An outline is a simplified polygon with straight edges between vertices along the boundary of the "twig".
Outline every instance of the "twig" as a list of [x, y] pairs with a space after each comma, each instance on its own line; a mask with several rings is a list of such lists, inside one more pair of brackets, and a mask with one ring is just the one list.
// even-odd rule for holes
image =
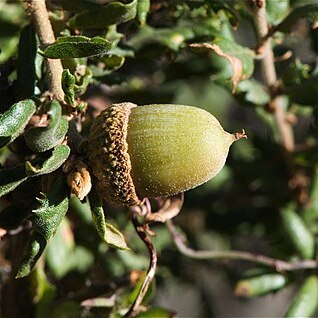
[[[51, 44], [55, 42], [55, 36], [49, 18], [48, 12], [46, 6], [45, 0], [27, 0], [28, 7], [35, 25], [36, 31], [39, 37], [41, 45], [45, 46]], [[50, 93], [58, 99], [63, 101], [64, 95], [61, 85], [61, 77], [63, 69], [60, 59], [46, 59], [47, 73]]]
[[147, 247], [150, 255], [150, 260], [148, 269], [147, 274], [145, 278], [138, 294], [133, 304], [129, 310], [124, 317], [129, 318], [134, 317], [138, 313], [140, 306], [149, 287], [155, 275], [157, 263], [157, 253], [155, 248], [149, 237], [147, 236], [145, 226], [139, 223], [137, 217], [137, 213], [132, 212], [131, 216], [136, 232]]
[[267, 36], [270, 34], [267, 22], [266, 13], [266, 1], [262, 0], [261, 5], [256, 1], [251, 1], [253, 5], [252, 8], [254, 12], [255, 22], [256, 28], [261, 45], [260, 48], [263, 58], [261, 61], [261, 67], [264, 80], [271, 92], [273, 97], [270, 103], [271, 108], [274, 110], [274, 115], [281, 140], [285, 150], [291, 153], [294, 149], [294, 139], [292, 129], [286, 118], [286, 113], [284, 107], [283, 96], [276, 96], [276, 92], [278, 84], [277, 81], [277, 74], [275, 68], [275, 63], [273, 50], [271, 44], [271, 37]]
[[315, 260], [305, 260], [297, 262], [292, 263], [282, 260], [272, 258], [265, 256], [242, 251], [214, 251], [202, 250], [198, 251], [194, 250], [187, 246], [185, 236], [177, 230], [170, 219], [166, 224], [169, 231], [177, 248], [182, 254], [195, 259], [207, 260], [208, 259], [226, 259], [243, 260], [274, 268], [278, 272], [291, 271], [295, 271], [305, 269], [314, 269], [318, 268], [318, 262]]

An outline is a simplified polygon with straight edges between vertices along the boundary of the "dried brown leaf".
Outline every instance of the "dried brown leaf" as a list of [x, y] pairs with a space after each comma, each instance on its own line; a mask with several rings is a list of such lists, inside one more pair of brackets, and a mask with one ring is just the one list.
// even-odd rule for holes
[[75, 172], [74, 170], [68, 174], [67, 178], [67, 182], [72, 192], [73, 193], [82, 201], [85, 197], [90, 191], [92, 186], [90, 174], [88, 171], [88, 167], [81, 161], [77, 159], [75, 166]]
[[210, 50], [211, 50], [218, 55], [222, 57], [223, 57], [229, 61], [232, 67], [233, 71], [232, 77], [233, 85], [232, 93], [234, 93], [240, 79], [243, 78], [243, 66], [241, 60], [234, 56], [226, 53], [219, 46], [215, 44], [207, 43], [194, 43], [189, 45], [191, 46], [189, 47], [198, 48], [204, 48]]
[[171, 219], [178, 215], [182, 207], [184, 199], [184, 195], [185, 194], [181, 193], [167, 198], [166, 199], [160, 209], [156, 213], [152, 213], [150, 209], [147, 214], [145, 216], [145, 222], [147, 223], [156, 222], [160, 222], [165, 223], [166, 221]]

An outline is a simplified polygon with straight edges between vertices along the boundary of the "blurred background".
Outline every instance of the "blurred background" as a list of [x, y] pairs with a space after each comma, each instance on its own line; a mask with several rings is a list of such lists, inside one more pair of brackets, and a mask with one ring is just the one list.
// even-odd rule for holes
[[[85, 69], [78, 80], [82, 89], [77, 95], [88, 104], [88, 112], [81, 116], [83, 136], [87, 134], [92, 117], [113, 103], [127, 101], [140, 105], [155, 104], [184, 104], [202, 108], [214, 115], [228, 132], [246, 131], [248, 138], [232, 145], [225, 167], [214, 179], [186, 193], [182, 212], [174, 220], [174, 224], [185, 233], [190, 247], [196, 250], [240, 250], [288, 261], [302, 260], [302, 256], [292, 242], [292, 231], [285, 230], [280, 211], [292, 202], [313, 236], [318, 232], [315, 189], [316, 181], [317, 135], [317, 41], [318, 37], [316, 11], [297, 17], [286, 31], [277, 31], [271, 39], [275, 57], [280, 93], [295, 135], [296, 149], [290, 156], [297, 169], [291, 177], [270, 104], [271, 96], [260, 69], [260, 59], [255, 52], [258, 42], [253, 16], [248, 7], [248, 1], [164, 1], [156, 0], [151, 2], [144, 27], [134, 19], [102, 32], [103, 37], [116, 41], [116, 48], [108, 55], [63, 61], [63, 66], [73, 71], [80, 65]], [[18, 242], [27, 240], [26, 229], [10, 228], [9, 237], [0, 243], [1, 305], [3, 314], [12, 312], [12, 306], [23, 308], [30, 317], [35, 314], [41, 318], [54, 303], [53, 317], [104, 317], [132, 300], [131, 273], [146, 270], [149, 260], [148, 254], [130, 222], [127, 209], [105, 203], [106, 218], [116, 225], [124, 235], [132, 251], [121, 251], [110, 248], [100, 240], [91, 219], [88, 204], [73, 197], [67, 216], [49, 243], [41, 265], [46, 275], [42, 287], [46, 298], [32, 299], [34, 305], [31, 309], [24, 302], [30, 297], [23, 287], [24, 279], [13, 283], [9, 279], [13, 264], [20, 260], [24, 245]], [[277, 291], [258, 297], [238, 297], [234, 292], [238, 282], [244, 278], [276, 273], [274, 268], [237, 260], [196, 260], [183, 255], [176, 248], [169, 232], [164, 224], [155, 224], [150, 227], [157, 235], [152, 238], [158, 252], [159, 262], [155, 282], [147, 296], [147, 301], [155, 307], [165, 308], [181, 317], [282, 317], [310, 271], [302, 270], [282, 273], [286, 278], [286, 283]], [[19, 50], [20, 31], [31, 21], [21, 2], [1, 0], [0, 5], [0, 102], [3, 110], [13, 103], [18, 86], [16, 67], [22, 59]], [[244, 65], [242, 76], [233, 94], [233, 70], [229, 61], [213, 52], [190, 48], [188, 44], [200, 42], [220, 43], [229, 49], [227, 53], [239, 58]], [[71, 8], [75, 1], [48, 1], [51, 20], [57, 34], [68, 34], [67, 19], [81, 11]], [[313, 1], [284, 1], [267, 0], [267, 17], [269, 25], [279, 25], [296, 7], [317, 3]], [[0, 202], [1, 211], [10, 200], [17, 200], [22, 210], [32, 207], [31, 199], [39, 192], [40, 182], [31, 187], [26, 183]], [[89, 36], [101, 35], [100, 30], [84, 30], [82, 34]], [[0, 150], [0, 164], [4, 164], [8, 157], [6, 150]], [[87, 1], [79, 3], [103, 5], [110, 1]], [[39, 91], [43, 90], [43, 83], [36, 86]], [[15, 298], [18, 289], [21, 297]], [[300, 178], [303, 182], [299, 188]]]

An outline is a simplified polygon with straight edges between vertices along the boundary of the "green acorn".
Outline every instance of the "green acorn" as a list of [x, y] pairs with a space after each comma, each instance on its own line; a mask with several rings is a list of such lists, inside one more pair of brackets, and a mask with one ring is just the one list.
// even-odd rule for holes
[[102, 197], [116, 203], [128, 205], [139, 205], [144, 197], [170, 196], [195, 187], [214, 177], [221, 169], [225, 163], [230, 145], [235, 141], [246, 136], [244, 132], [233, 134], [226, 133], [216, 118], [206, 111], [195, 107], [180, 105], [155, 105], [137, 106], [131, 103], [114, 104], [102, 112], [93, 122], [87, 144], [89, 164], [97, 180], [97, 189]]

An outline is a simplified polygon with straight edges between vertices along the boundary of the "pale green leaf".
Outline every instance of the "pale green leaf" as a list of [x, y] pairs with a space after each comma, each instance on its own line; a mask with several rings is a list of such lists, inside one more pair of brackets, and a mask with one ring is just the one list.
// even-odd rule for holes
[[146, 22], [147, 16], [150, 9], [150, 0], [138, 0], [137, 11], [137, 17], [140, 24], [141, 25], [143, 26]]
[[28, 147], [32, 150], [36, 152], [43, 152], [53, 148], [61, 142], [65, 136], [68, 130], [68, 122], [66, 118], [62, 116], [62, 112], [60, 102], [53, 100], [45, 105], [44, 112], [49, 115], [50, 121], [47, 127], [32, 127], [27, 130], [24, 136], [26, 142]]
[[69, 69], [64, 69], [62, 75], [62, 88], [64, 92], [65, 96], [64, 97], [65, 102], [73, 106], [75, 102], [75, 90], [74, 92], [76, 85], [76, 79], [74, 75], [70, 73]]
[[18, 102], [11, 106], [12, 107], [3, 114], [0, 114], [0, 148], [7, 144], [11, 143], [14, 139], [18, 137], [28, 123], [31, 117], [35, 113], [36, 107], [33, 101], [29, 99]]
[[137, 13], [137, 0], [133, 0], [126, 4], [116, 1], [117, 2], [112, 2], [101, 7], [93, 10], [85, 11], [76, 15], [69, 20], [69, 24], [72, 28], [87, 29], [105, 28], [111, 25], [124, 23], [135, 18]]
[[46, 252], [46, 259], [48, 267], [55, 277], [60, 278], [64, 276], [69, 272], [75, 270], [82, 272], [86, 271], [93, 263], [93, 256], [91, 252], [84, 247], [75, 245], [74, 236], [72, 231], [71, 224], [64, 218], [55, 235], [51, 239], [48, 244]]
[[70, 36], [66, 37], [59, 37], [55, 43], [47, 47], [42, 53], [45, 57], [54, 59], [73, 58], [79, 58], [92, 56], [105, 54], [107, 52], [112, 48], [112, 43], [100, 37], [90, 38], [82, 36]]
[[64, 180], [59, 178], [52, 187], [49, 193], [41, 199], [39, 199], [40, 207], [33, 211], [32, 222], [34, 231], [29, 242], [26, 254], [20, 266], [16, 277], [23, 277], [28, 275], [31, 271], [42, 254], [46, 246], [48, 241], [57, 230], [68, 209], [69, 197], [69, 189]]
[[70, 152], [70, 148], [66, 145], [58, 145], [53, 151], [51, 156], [43, 163], [39, 165], [37, 164], [32, 164], [31, 162], [27, 161], [25, 165], [25, 169], [28, 176], [32, 176], [39, 175], [48, 174], [58, 169], [66, 160], [69, 156]]
[[12, 168], [0, 170], [0, 197], [12, 191], [29, 177], [37, 176], [50, 173], [56, 170], [65, 162], [68, 157], [70, 153], [70, 148], [66, 145], [60, 145], [55, 148], [49, 158], [43, 162], [43, 160], [39, 158], [35, 159], [31, 162], [28, 161], [22, 164]]
[[313, 257], [315, 250], [315, 240], [313, 236], [300, 216], [295, 212], [295, 207], [291, 204], [285, 208], [281, 211], [281, 215], [284, 228], [287, 236], [293, 245], [296, 251], [304, 258], [309, 259]]
[[115, 248], [126, 250], [130, 250], [126, 243], [124, 237], [121, 232], [112, 225], [106, 222], [101, 200], [100, 199], [94, 189], [89, 193], [89, 198], [91, 209], [92, 217], [97, 230], [100, 236], [106, 243]]
[[318, 277], [315, 275], [310, 275], [305, 281], [301, 287], [297, 292], [297, 294], [293, 300], [286, 313], [284, 317], [288, 318], [293, 317], [313, 317], [314, 314], [318, 307]]

